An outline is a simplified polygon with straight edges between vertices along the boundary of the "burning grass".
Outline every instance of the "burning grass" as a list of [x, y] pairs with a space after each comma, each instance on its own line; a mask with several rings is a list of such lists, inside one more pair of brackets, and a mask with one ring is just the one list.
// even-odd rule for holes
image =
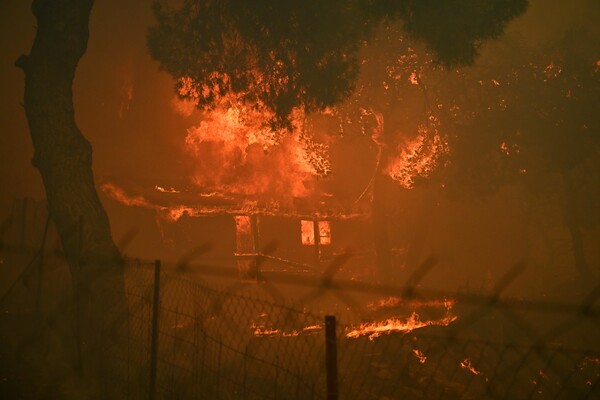
[[361, 324], [359, 326], [351, 328], [349, 332], [346, 333], [346, 337], [351, 338], [357, 338], [361, 336], [366, 336], [371, 340], [372, 340], [385, 334], [397, 333], [409, 333], [416, 329], [434, 325], [446, 326], [456, 320], [457, 316], [449, 316], [436, 320], [421, 321], [419, 315], [414, 311], [407, 319], [395, 318], [390, 318], [380, 322], [372, 322]]

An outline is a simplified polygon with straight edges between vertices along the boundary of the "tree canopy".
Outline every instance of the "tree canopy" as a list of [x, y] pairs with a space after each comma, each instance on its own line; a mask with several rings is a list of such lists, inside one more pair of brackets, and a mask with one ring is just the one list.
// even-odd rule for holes
[[483, 2], [476, 0], [381, 1], [369, 0], [313, 0], [284, 2], [268, 0], [247, 1], [239, 0], [184, 0], [177, 8], [156, 0], [153, 6], [157, 22], [149, 31], [148, 44], [152, 57], [158, 61], [161, 68], [177, 79], [176, 90], [180, 97], [196, 102], [199, 108], [209, 109], [225, 98], [251, 103], [271, 114], [270, 122], [275, 126], [289, 126], [290, 113], [297, 108], [309, 112], [335, 105], [350, 94], [354, 88], [360, 64], [358, 56], [359, 45], [370, 39], [375, 27], [383, 20], [399, 18], [404, 22], [404, 29], [409, 36], [425, 42], [436, 55], [439, 63], [450, 67], [473, 62], [482, 41], [499, 35], [507, 23], [525, 10], [527, 0], [496, 0]]
[[597, 62], [597, 50], [581, 43], [589, 43], [584, 32], [574, 32], [545, 48], [532, 49], [514, 42], [498, 49], [497, 62], [453, 75], [436, 101], [445, 104], [442, 115], [455, 153], [453, 157], [454, 176], [470, 181], [470, 187], [483, 189], [525, 179], [530, 187], [543, 185], [545, 175], [570, 173], [596, 156], [600, 145], [598, 119], [595, 114], [600, 106], [599, 101], [600, 77]]
[[600, 138], [597, 111], [600, 107], [600, 70], [598, 58], [599, 46], [589, 46], [592, 41], [585, 31], [572, 31], [565, 37], [541, 48], [530, 48], [519, 43], [509, 42], [496, 48], [495, 60], [491, 63], [451, 73], [436, 89], [435, 97], [442, 128], [446, 132], [450, 149], [447, 167], [443, 173], [446, 187], [457, 193], [493, 194], [502, 186], [518, 184], [539, 201], [549, 202], [562, 211], [562, 222], [569, 233], [575, 265], [582, 282], [587, 282], [592, 275], [584, 247], [584, 227], [597, 227], [599, 222], [597, 209], [598, 199], [597, 173], [600, 162]]

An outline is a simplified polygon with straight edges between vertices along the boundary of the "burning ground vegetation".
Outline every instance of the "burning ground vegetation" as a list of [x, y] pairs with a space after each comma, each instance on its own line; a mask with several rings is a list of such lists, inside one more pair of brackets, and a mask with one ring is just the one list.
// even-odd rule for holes
[[346, 380], [342, 393], [349, 398], [397, 399], [404, 398], [458, 398], [462, 399], [533, 398], [547, 399], [564, 398], [591, 398], [599, 392], [600, 354], [595, 338], [598, 331], [595, 321], [569, 317], [557, 324], [556, 316], [548, 317], [547, 312], [524, 312], [517, 304], [509, 312], [480, 304], [460, 304], [453, 298], [438, 300], [408, 300], [392, 296], [372, 301], [366, 306], [371, 312], [369, 322], [345, 325], [339, 349], [341, 367], [348, 370], [340, 374], [353, 377]]
[[[472, 328], [457, 333], [451, 325], [459, 316], [448, 316], [441, 319], [421, 319], [414, 310], [408, 318], [391, 318], [354, 325], [345, 325], [338, 343], [339, 364], [341, 385], [339, 398], [356, 399], [448, 398], [455, 399], [538, 398], [543, 399], [568, 398], [587, 398], [598, 394], [598, 381], [600, 374], [600, 360], [598, 352], [574, 351], [555, 344], [538, 345], [506, 338], [493, 338], [486, 329], [485, 333]], [[497, 329], [506, 330], [505, 324], [498, 324]]]
[[[468, 302], [468, 296], [423, 299], [373, 295], [365, 297], [349, 291], [345, 294], [364, 306], [359, 310], [339, 304], [332, 304], [321, 298], [312, 300], [310, 309], [273, 295], [280, 287], [273, 282], [268, 290], [259, 284], [236, 284], [219, 289], [165, 273], [161, 280], [158, 362], [158, 394], [164, 398], [283, 399], [325, 398], [325, 313], [337, 312], [337, 371], [340, 399], [401, 399], [406, 398], [443, 399], [508, 399], [519, 398], [554, 399], [595, 398], [600, 380], [600, 350], [597, 346], [597, 323], [569, 316], [560, 322], [561, 331], [550, 329], [557, 321], [514, 304], [509, 311], [481, 302]], [[144, 394], [148, 383], [148, 347], [150, 308], [144, 296], [144, 274], [147, 284], [151, 284], [151, 270], [138, 267], [130, 270], [127, 282], [132, 316], [129, 358], [131, 386]]]

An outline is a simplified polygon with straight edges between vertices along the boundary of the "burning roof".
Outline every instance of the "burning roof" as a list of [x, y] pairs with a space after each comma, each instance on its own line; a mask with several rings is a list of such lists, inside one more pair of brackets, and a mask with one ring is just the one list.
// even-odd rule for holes
[[[159, 215], [169, 220], [176, 220], [185, 215], [194, 217], [212, 215], [261, 215], [286, 216], [310, 219], [341, 219], [364, 218], [369, 217], [369, 207], [363, 203], [346, 205], [338, 201], [332, 196], [324, 196], [307, 198], [295, 197], [278, 199], [240, 194], [209, 192], [202, 192], [193, 187], [179, 190], [171, 186], [166, 189], [162, 186], [146, 187], [128, 184], [123, 186], [107, 182], [100, 185], [102, 191], [111, 198], [126, 205], [156, 210]], [[127, 186], [135, 189], [123, 189]]]

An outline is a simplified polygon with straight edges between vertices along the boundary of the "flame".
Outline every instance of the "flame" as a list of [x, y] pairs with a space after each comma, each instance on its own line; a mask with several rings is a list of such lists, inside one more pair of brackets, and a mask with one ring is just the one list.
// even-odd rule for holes
[[543, 72], [547, 79], [547, 80], [557, 78], [562, 72], [562, 68], [560, 65], [556, 65], [553, 61], [550, 64], [546, 66]]
[[475, 375], [479, 375], [482, 373], [481, 372], [475, 369], [472, 365], [470, 358], [465, 358], [460, 364], [461, 367], [469, 371]]
[[419, 84], [418, 75], [416, 71], [413, 71], [410, 75], [409, 79], [408, 79], [411, 84], [413, 85], [417, 85]]
[[331, 230], [329, 221], [320, 221], [318, 222], [319, 234], [319, 243], [322, 245], [330, 245], [331, 243]]
[[158, 191], [164, 193], [180, 193], [180, 191], [175, 189], [172, 187], [168, 188], [164, 188], [156, 184], [154, 188]]
[[363, 323], [347, 332], [345, 337], [352, 338], [357, 338], [363, 336], [368, 336], [369, 340], [373, 340], [381, 335], [396, 332], [408, 333], [416, 329], [434, 325], [447, 326], [451, 323], [456, 320], [457, 316], [446, 316], [437, 320], [425, 321], [421, 321], [419, 316], [415, 311], [405, 320], [398, 318], [390, 318], [380, 322], [375, 322]]
[[105, 183], [101, 185], [101, 189], [108, 195], [114, 199], [126, 205], [131, 206], [136, 206], [144, 208], [155, 208], [155, 206], [142, 196], [130, 196], [126, 194], [124, 190], [117, 186], [111, 183]]
[[426, 178], [438, 167], [441, 157], [448, 152], [448, 147], [447, 138], [438, 131], [439, 120], [431, 114], [427, 123], [418, 125], [418, 133], [416, 137], [409, 141], [398, 146], [399, 155], [389, 162], [385, 171], [392, 179], [396, 181], [404, 188], [409, 189], [414, 187], [416, 178]]
[[314, 221], [310, 220], [301, 220], [301, 240], [303, 245], [311, 245], [311, 246], [315, 244], [314, 225]]
[[295, 337], [299, 336], [303, 334], [314, 334], [322, 330], [322, 326], [318, 325], [313, 325], [305, 327], [299, 330], [284, 331], [280, 329], [276, 328], [267, 328], [265, 325], [252, 322], [249, 327], [253, 330], [253, 335], [257, 337]]
[[[163, 216], [168, 220], [173, 221], [177, 220], [186, 213], [191, 215], [195, 212], [193, 208], [185, 206], [163, 206], [155, 204], [141, 195], [128, 195], [123, 189], [112, 183], [103, 183], [100, 187], [103, 192], [115, 200], [127, 206], [135, 206], [143, 208], [156, 210], [159, 214]], [[156, 190], [168, 192], [159, 186], [155, 186]]]
[[393, 308], [402, 306], [414, 308], [435, 307], [444, 307], [447, 313], [451, 311], [456, 302], [454, 299], [449, 299], [445, 298], [442, 300], [437, 299], [423, 300], [410, 300], [408, 301], [399, 297], [391, 296], [384, 299], [380, 299], [367, 305], [367, 308], [375, 311], [385, 309]]
[[297, 110], [294, 115], [294, 129], [291, 133], [285, 129], [273, 130], [268, 123], [269, 115], [264, 110], [229, 99], [220, 103], [218, 107], [207, 113], [198, 126], [188, 129], [185, 144], [195, 166], [193, 182], [204, 190], [214, 190], [221, 193], [276, 196], [308, 197], [314, 189], [316, 178], [326, 176], [331, 173], [331, 164], [329, 158], [329, 148], [327, 144], [317, 142], [306, 130], [304, 123], [305, 116]]
[[331, 230], [329, 221], [321, 220], [317, 221], [309, 220], [301, 220], [301, 241], [303, 245], [308, 245], [312, 246], [315, 245], [315, 223], [317, 223], [319, 237], [318, 243], [321, 245], [331, 245]]
[[[197, 105], [205, 111], [199, 125], [188, 129], [185, 141], [185, 147], [195, 167], [193, 182], [204, 190], [212, 190], [222, 193], [272, 197], [307, 197], [314, 192], [317, 178], [331, 174], [331, 163], [329, 157], [329, 145], [315, 140], [315, 135], [306, 125], [307, 115], [301, 109], [294, 109], [290, 115], [291, 129], [275, 127], [276, 115], [259, 99], [267, 92], [286, 86], [288, 78], [281, 62], [275, 59], [273, 54], [273, 72], [266, 76], [253, 69], [244, 72], [254, 84], [243, 94], [231, 89], [232, 78], [225, 73], [214, 72], [201, 84], [188, 77], [181, 77], [177, 82], [177, 89], [180, 98]], [[227, 45], [237, 46], [235, 37]], [[187, 111], [187, 103], [183, 111]]]
[[[162, 203], [147, 198], [141, 195], [130, 195], [125, 190], [113, 183], [107, 182], [100, 185], [102, 192], [114, 200], [128, 206], [133, 206], [155, 210], [159, 218], [172, 222], [176, 221], [185, 215], [192, 217], [211, 215], [251, 215], [256, 214], [286, 217], [311, 218], [315, 216], [304, 214], [293, 205], [284, 205], [277, 201], [259, 201], [242, 197], [224, 196], [217, 192], [199, 193], [192, 194], [198, 199], [192, 205], [180, 204], [167, 204], [178, 200], [177, 193], [165, 192], [170, 196], [166, 205], [163, 196]], [[364, 214], [359, 211], [349, 212], [342, 210], [337, 211], [326, 214], [328, 218], [335, 218], [341, 220], [363, 218]], [[326, 239], [321, 238], [323, 245]]]
[[427, 358], [421, 351], [417, 349], [413, 349], [412, 351], [415, 356], [416, 357], [417, 357], [420, 363], [423, 364], [426, 362]]

